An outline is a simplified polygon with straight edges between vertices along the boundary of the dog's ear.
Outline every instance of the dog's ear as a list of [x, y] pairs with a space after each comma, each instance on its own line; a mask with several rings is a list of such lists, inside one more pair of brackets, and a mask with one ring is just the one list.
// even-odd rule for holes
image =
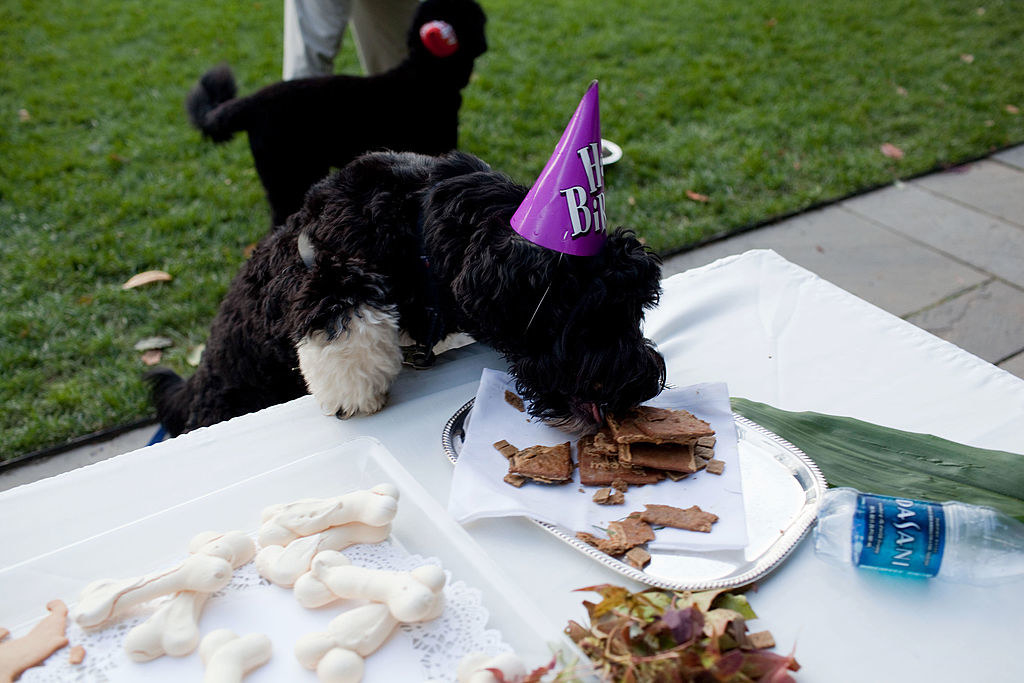
[[603, 249], [595, 258], [597, 259], [598, 276], [608, 287], [609, 292], [629, 293], [629, 297], [638, 297], [644, 308], [650, 308], [657, 304], [660, 296], [661, 259], [645, 245], [641, 243], [632, 230], [620, 228], [610, 233]]

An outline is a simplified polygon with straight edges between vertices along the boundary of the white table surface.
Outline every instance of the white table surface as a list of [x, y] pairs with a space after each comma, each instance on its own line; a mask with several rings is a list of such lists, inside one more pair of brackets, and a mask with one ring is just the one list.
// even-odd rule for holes
[[[666, 279], [660, 307], [648, 314], [646, 329], [666, 357], [669, 381], [677, 387], [704, 381], [726, 381], [731, 395], [769, 403], [779, 408], [845, 415], [897, 428], [929, 433], [976, 446], [1024, 453], [1024, 381], [855, 297], [769, 251], [754, 250]], [[440, 504], [446, 506], [452, 468], [440, 446], [440, 433], [448, 417], [474, 395], [482, 367], [506, 368], [491, 350], [475, 345], [447, 353], [430, 371], [404, 371], [394, 386], [388, 407], [377, 415], [342, 421], [321, 414], [310, 396], [0, 494], [0, 584], [2, 570], [164, 510], [243, 479], [364, 435], [378, 439]], [[751, 630], [771, 629], [783, 654], [793, 649], [803, 669], [795, 676], [799, 681], [929, 680], [933, 682], [1024, 678], [1024, 662], [1016, 655], [1024, 614], [1024, 581], [987, 588], [900, 579], [864, 571], [844, 570], [819, 561], [806, 539], [782, 566], [760, 581], [749, 598], [760, 619], [751, 623]], [[639, 587], [577, 552], [525, 519], [482, 520], [465, 526], [471, 537], [518, 585], [530, 593], [549, 623], [559, 628], [570, 618], [584, 620], [581, 600], [594, 597], [572, 589], [609, 582]], [[45, 589], [45, 576], [24, 590]]]

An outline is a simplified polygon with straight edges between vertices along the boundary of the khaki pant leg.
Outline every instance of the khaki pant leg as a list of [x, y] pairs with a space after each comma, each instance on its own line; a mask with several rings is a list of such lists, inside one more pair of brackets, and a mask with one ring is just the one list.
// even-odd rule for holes
[[284, 43], [282, 76], [284, 80], [329, 74], [333, 73], [333, 64], [341, 43], [342, 36], [351, 14], [353, 0], [284, 0]]
[[419, 0], [354, 0], [352, 4], [352, 29], [360, 61], [366, 74], [374, 74], [389, 70], [399, 64], [408, 55], [407, 36]]

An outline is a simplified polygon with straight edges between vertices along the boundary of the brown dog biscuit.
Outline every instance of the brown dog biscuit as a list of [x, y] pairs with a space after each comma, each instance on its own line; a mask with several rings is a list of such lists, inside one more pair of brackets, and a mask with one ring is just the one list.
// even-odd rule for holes
[[520, 475], [514, 474], [506, 474], [503, 478], [504, 482], [518, 488], [523, 486], [528, 480], [527, 478]]
[[615, 441], [610, 429], [605, 424], [593, 435], [591, 447], [595, 453], [610, 456], [618, 456], [620, 451], [618, 445]]
[[672, 410], [647, 406], [640, 406], [618, 415], [609, 414], [607, 420], [615, 441], [620, 444], [642, 442], [659, 444], [664, 443], [690, 444], [700, 438], [714, 435], [714, 431], [709, 424], [685, 410]]
[[513, 392], [509, 390], [505, 390], [504, 395], [505, 401], [520, 412], [525, 412], [525, 408], [523, 399]]
[[494, 443], [493, 447], [501, 453], [505, 458], [510, 458], [519, 451], [516, 447], [505, 440], [501, 440]]
[[624, 555], [624, 560], [636, 569], [643, 569], [651, 560], [651, 556], [649, 552], [640, 546], [629, 549]]
[[0, 681], [14, 681], [25, 671], [44, 662], [51, 654], [67, 645], [66, 629], [68, 609], [62, 601], [54, 600], [46, 605], [49, 614], [34, 626], [28, 634], [19, 638], [6, 640], [0, 643]]
[[69, 649], [69, 655], [68, 660], [70, 664], [77, 665], [83, 662], [85, 657], [86, 651], [82, 645], [76, 645]]
[[587, 532], [577, 532], [575, 537], [605, 553], [612, 556], [617, 556], [621, 555], [630, 549], [622, 538], [600, 538]]
[[616, 505], [623, 504], [625, 499], [622, 492], [608, 487], [600, 489], [594, 493], [592, 500], [596, 503], [602, 505]]
[[653, 530], [650, 525], [637, 516], [632, 515], [621, 521], [614, 521], [609, 523], [608, 534], [610, 538], [618, 539], [622, 539], [625, 544], [631, 547], [638, 546], [655, 539], [655, 535]]
[[547, 446], [535, 445], [517, 452], [509, 460], [509, 469], [508, 473], [523, 476], [542, 483], [563, 483], [568, 481], [572, 478], [573, 466], [571, 455], [570, 443], [566, 442], [555, 446]]
[[649, 471], [644, 468], [622, 463], [616, 458], [595, 451], [592, 446], [594, 436], [584, 436], [578, 442], [578, 456], [580, 475], [580, 480], [583, 485], [608, 486], [615, 484], [617, 488], [623, 484], [636, 485], [655, 483], [663, 478], [663, 474]]
[[712, 524], [718, 521], [718, 516], [702, 510], [695, 505], [685, 509], [664, 505], [648, 504], [640, 515], [642, 520], [654, 526], [665, 526], [707, 533], [711, 531]]
[[713, 447], [707, 446], [703, 446], [698, 443], [694, 448], [694, 452], [695, 456], [699, 458], [710, 459], [714, 457], [714, 451]]
[[[661, 470], [667, 470], [689, 474], [697, 471], [697, 462], [692, 445], [687, 445], [670, 443], [662, 444], [637, 443], [622, 444], [621, 448], [628, 451], [630, 464]], [[619, 460], [626, 460], [621, 456]]]
[[624, 520], [610, 522], [608, 526], [608, 538], [600, 538], [588, 532], [577, 532], [576, 537], [610, 556], [619, 556], [655, 538], [653, 530], [650, 526], [637, 517], [631, 515]]

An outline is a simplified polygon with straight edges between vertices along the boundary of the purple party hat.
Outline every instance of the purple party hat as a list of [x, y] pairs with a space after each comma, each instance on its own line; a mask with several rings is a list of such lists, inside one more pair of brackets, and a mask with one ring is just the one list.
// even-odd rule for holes
[[511, 227], [524, 238], [538, 245], [563, 253], [585, 256], [598, 254], [607, 237], [599, 107], [598, 84], [595, 79], [590, 85], [564, 131], [551, 157], [511, 219]]

